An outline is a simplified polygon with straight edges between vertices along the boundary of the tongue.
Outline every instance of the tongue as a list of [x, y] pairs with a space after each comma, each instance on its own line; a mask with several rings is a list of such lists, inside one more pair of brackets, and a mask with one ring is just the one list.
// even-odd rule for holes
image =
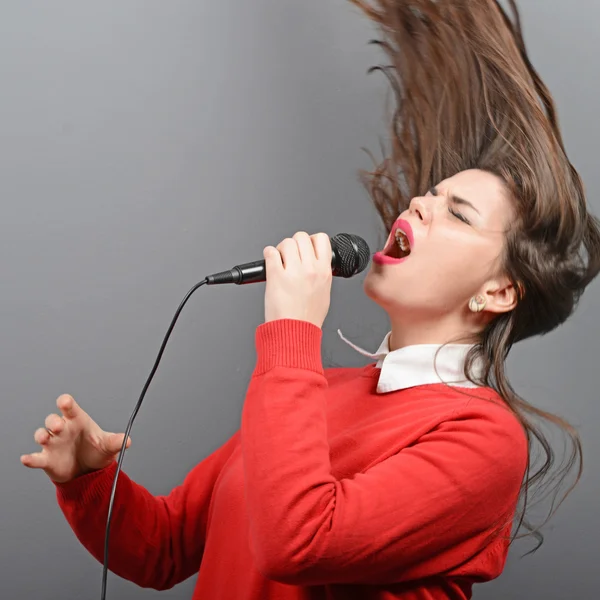
[[385, 254], [385, 255], [395, 259], [399, 259], [404, 258], [410, 254], [410, 251], [403, 251], [399, 246], [397, 242], [394, 242]]

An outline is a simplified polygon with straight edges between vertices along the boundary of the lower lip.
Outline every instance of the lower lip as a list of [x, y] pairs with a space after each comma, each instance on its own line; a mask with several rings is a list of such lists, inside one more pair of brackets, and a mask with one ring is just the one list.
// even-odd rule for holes
[[373, 257], [373, 262], [380, 265], [397, 265], [407, 260], [408, 257], [397, 259], [386, 255], [382, 252], [376, 252]]

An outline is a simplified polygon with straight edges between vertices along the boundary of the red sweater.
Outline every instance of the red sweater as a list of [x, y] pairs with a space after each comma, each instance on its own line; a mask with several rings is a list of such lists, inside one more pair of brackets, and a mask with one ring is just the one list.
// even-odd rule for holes
[[[154, 496], [121, 472], [112, 521], [109, 569], [144, 588], [167, 589], [198, 573], [193, 599], [227, 600], [386, 599], [418, 600], [470, 598], [472, 583], [493, 579], [501, 573], [506, 559], [512, 519], [527, 460], [527, 442], [521, 425], [491, 389], [454, 389], [441, 384], [425, 385], [386, 394], [375, 393], [379, 370], [374, 366], [322, 370], [321, 329], [305, 321], [282, 320], [260, 325], [256, 331], [257, 363], [248, 388], [239, 429], [225, 444], [198, 464], [168, 496]], [[77, 538], [101, 562], [110, 490], [116, 469], [114, 465], [57, 486], [58, 501]]]

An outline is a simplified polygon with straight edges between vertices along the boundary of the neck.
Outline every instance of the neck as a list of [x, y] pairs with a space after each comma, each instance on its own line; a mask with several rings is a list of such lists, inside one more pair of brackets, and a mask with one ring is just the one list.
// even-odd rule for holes
[[391, 328], [391, 334], [389, 342], [390, 351], [413, 345], [428, 344], [473, 343], [476, 338], [476, 332], [466, 330], [464, 322], [458, 323], [456, 319], [449, 316], [432, 320], [415, 318], [415, 315], [410, 315], [410, 318], [399, 316], [390, 316]]

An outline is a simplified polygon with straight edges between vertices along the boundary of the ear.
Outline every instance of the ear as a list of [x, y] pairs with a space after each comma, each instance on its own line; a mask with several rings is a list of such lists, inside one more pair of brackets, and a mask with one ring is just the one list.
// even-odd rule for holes
[[518, 293], [514, 286], [507, 278], [504, 277], [488, 281], [483, 287], [480, 293], [486, 300], [485, 311], [498, 314], [508, 312], [512, 310], [516, 307], [518, 300]]

